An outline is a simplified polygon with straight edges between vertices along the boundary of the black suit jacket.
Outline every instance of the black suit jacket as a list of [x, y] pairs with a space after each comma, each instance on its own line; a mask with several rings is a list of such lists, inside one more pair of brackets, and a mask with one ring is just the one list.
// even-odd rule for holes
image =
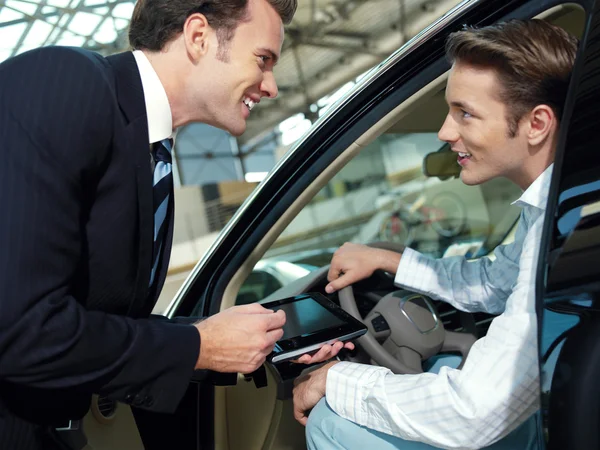
[[146, 111], [140, 76], [131, 52], [106, 58], [80, 49], [53, 47], [31, 51], [0, 64], [0, 448], [16, 448], [31, 424], [51, 424], [86, 413], [91, 393], [101, 393], [138, 407], [161, 412], [173, 412], [185, 391], [199, 353], [199, 335], [193, 326], [147, 319], [165, 279], [173, 227], [171, 222], [154, 289], [149, 289], [153, 235], [152, 183]]

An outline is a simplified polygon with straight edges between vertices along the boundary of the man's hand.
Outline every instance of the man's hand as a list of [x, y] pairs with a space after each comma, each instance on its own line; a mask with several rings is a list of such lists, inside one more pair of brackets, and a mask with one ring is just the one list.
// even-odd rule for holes
[[251, 305], [235, 306], [195, 324], [201, 336], [200, 354], [195, 369], [208, 369], [219, 372], [228, 372], [251, 373], [260, 367], [271, 352], [275, 344], [283, 335], [283, 326], [286, 320], [284, 310], [274, 312], [256, 303]]
[[344, 343], [340, 341], [332, 343], [331, 345], [327, 344], [321, 347], [316, 353], [312, 354], [304, 354], [299, 358], [293, 361], [293, 362], [305, 364], [313, 364], [322, 362], [332, 358], [336, 356], [343, 347], [349, 350], [353, 350], [355, 346], [352, 342], [348, 342]]
[[301, 376], [295, 380], [295, 386], [293, 392], [294, 414], [295, 419], [303, 425], [306, 425], [310, 411], [319, 401], [325, 395], [327, 375], [328, 369], [339, 362], [335, 361], [325, 365], [318, 369]]
[[328, 280], [330, 282], [325, 289], [327, 293], [332, 293], [354, 283], [371, 276], [375, 270], [381, 269], [393, 274], [396, 273], [402, 254], [387, 250], [378, 249], [359, 244], [350, 243], [346, 243], [334, 253], [328, 274]]

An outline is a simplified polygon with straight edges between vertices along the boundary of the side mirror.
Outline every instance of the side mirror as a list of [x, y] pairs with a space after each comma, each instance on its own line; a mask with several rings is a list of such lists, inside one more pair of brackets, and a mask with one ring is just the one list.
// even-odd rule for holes
[[457, 161], [457, 153], [450, 151], [450, 144], [445, 144], [437, 151], [426, 155], [423, 161], [423, 173], [428, 177], [437, 177], [441, 180], [445, 180], [453, 177], [455, 178], [459, 176], [461, 169]]

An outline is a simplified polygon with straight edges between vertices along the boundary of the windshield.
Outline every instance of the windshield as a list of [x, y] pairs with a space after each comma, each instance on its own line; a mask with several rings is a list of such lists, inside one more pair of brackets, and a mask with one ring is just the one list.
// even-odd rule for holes
[[[445, 257], [458, 255], [474, 258], [489, 254], [498, 244], [510, 238], [510, 232], [516, 224], [520, 210], [509, 204], [518, 198], [521, 192], [514, 184], [504, 179], [495, 179], [478, 186], [466, 186], [457, 176], [459, 170], [449, 169], [437, 176], [424, 169], [426, 156], [443, 152], [445, 144], [437, 140], [437, 133], [387, 133], [380, 136], [345, 166], [300, 212], [279, 237], [255, 268], [253, 277], [262, 276], [260, 292], [256, 291], [250, 279], [243, 285], [240, 294], [251, 291], [260, 299], [282, 286], [330, 262], [335, 250], [348, 241], [365, 244], [380, 241], [400, 243], [432, 257]], [[448, 155], [457, 168], [455, 157], [450, 151]], [[264, 283], [264, 277], [269, 277], [268, 285]]]

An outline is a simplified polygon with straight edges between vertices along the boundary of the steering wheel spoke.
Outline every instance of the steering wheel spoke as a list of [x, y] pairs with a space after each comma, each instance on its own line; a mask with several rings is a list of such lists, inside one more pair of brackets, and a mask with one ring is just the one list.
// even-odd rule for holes
[[376, 310], [376, 306], [362, 321], [367, 327], [369, 332], [376, 340], [381, 341], [387, 339], [391, 335], [391, 331], [388, 323], [384, 316], [380, 312]]

